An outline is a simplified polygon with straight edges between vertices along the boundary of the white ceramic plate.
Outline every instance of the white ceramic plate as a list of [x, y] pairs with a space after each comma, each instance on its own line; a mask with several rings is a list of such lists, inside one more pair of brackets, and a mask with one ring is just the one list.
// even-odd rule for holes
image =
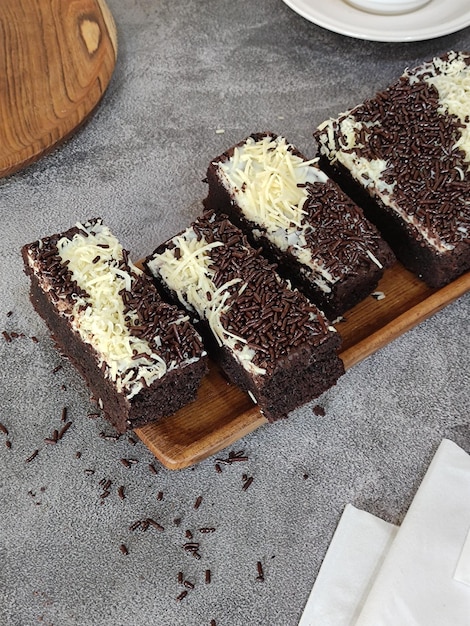
[[470, 0], [432, 0], [422, 8], [412, 12], [400, 15], [381, 15], [369, 13], [356, 9], [342, 0], [283, 0], [288, 6], [303, 17], [316, 24], [331, 31], [356, 38], [375, 41], [400, 42], [409, 42], [430, 39], [452, 33], [470, 25]]

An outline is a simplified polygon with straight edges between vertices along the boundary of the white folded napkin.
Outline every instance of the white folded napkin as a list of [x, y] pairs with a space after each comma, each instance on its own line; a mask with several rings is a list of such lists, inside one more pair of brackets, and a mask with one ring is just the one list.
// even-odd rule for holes
[[343, 513], [304, 610], [299, 626], [350, 626], [357, 618], [377, 572], [390, 545], [397, 531], [397, 527], [348, 504]]
[[307, 603], [299, 626], [470, 626], [470, 457], [453, 442], [444, 439], [437, 451], [403, 522], [399, 529], [349, 505], [345, 509]]
[[440, 445], [382, 565], [356, 624], [362, 626], [470, 626], [470, 586], [453, 579], [457, 568], [465, 569], [465, 560], [468, 556], [465, 543], [470, 526], [470, 457], [452, 441], [444, 440]]

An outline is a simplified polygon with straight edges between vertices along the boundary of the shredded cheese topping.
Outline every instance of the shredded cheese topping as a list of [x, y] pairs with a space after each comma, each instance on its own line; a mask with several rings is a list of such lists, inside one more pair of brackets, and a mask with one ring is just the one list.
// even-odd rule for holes
[[[106, 374], [116, 385], [118, 391], [127, 390], [126, 397], [131, 398], [143, 388], [142, 377], [147, 385], [162, 377], [174, 364], [167, 365], [163, 359], [155, 352], [150, 343], [130, 334], [129, 328], [139, 322], [134, 311], [125, 312], [124, 305], [120, 292], [124, 289], [130, 292], [134, 278], [132, 274], [119, 268], [120, 262], [123, 258], [122, 247], [106, 226], [98, 222], [92, 225], [76, 224], [81, 231], [70, 239], [63, 237], [58, 241], [57, 246], [62, 262], [67, 264], [74, 280], [87, 293], [87, 297], [77, 297], [71, 313], [70, 322], [72, 326], [79, 334], [83, 341], [92, 346], [99, 356], [99, 366], [106, 365]], [[130, 270], [138, 275], [142, 272], [129, 261]], [[152, 339], [155, 348], [161, 345], [161, 339], [157, 336]], [[134, 355], [141, 355], [137, 360]]]
[[222, 183], [237, 203], [246, 218], [261, 227], [263, 232], [254, 228], [253, 235], [258, 238], [263, 234], [282, 251], [290, 250], [300, 263], [310, 268], [317, 276], [312, 280], [325, 292], [332, 291], [329, 285], [337, 281], [323, 264], [322, 260], [313, 258], [306, 240], [306, 232], [311, 227], [305, 219], [306, 213], [303, 208], [308, 196], [305, 183], [324, 183], [329, 179], [316, 165], [318, 159], [306, 161], [292, 152], [293, 147], [282, 137], [273, 137], [268, 135], [258, 140], [250, 136], [243, 145], [235, 147], [232, 158], [217, 163], [218, 172]]
[[225, 328], [221, 321], [221, 316], [229, 310], [230, 287], [240, 284], [238, 293], [242, 293], [245, 288], [240, 279], [233, 279], [218, 287], [214, 283], [215, 271], [212, 267], [210, 252], [214, 247], [225, 245], [219, 241], [208, 243], [202, 238], [198, 239], [193, 229], [189, 227], [183, 234], [175, 237], [171, 240], [174, 247], [165, 249], [162, 253], [156, 255], [148, 262], [148, 266], [152, 273], [159, 275], [186, 308], [195, 311], [200, 318], [207, 321], [219, 345], [224, 345], [231, 349], [246, 370], [255, 374], [264, 374], [266, 370], [257, 366], [253, 363], [254, 350], [248, 346], [245, 339], [232, 333]]

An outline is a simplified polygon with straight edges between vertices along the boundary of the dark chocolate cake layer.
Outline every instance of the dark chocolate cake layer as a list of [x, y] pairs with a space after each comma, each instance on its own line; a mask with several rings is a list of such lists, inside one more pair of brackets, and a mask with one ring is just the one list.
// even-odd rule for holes
[[403, 264], [433, 287], [441, 287], [470, 268], [470, 54], [451, 52], [404, 73], [397, 82], [361, 105], [323, 123], [315, 133], [319, 148], [321, 166], [364, 209], [366, 216], [378, 226]]
[[31, 277], [31, 300], [38, 313], [44, 318], [61, 352], [70, 359], [82, 375], [105, 415], [121, 433], [171, 414], [195, 398], [200, 381], [206, 370], [206, 356], [200, 337], [183, 313], [163, 301], [149, 278], [128, 259], [128, 254], [100, 219], [76, 226], [63, 233], [51, 236], [25, 246], [22, 250], [26, 273]]
[[383, 270], [395, 261], [394, 255], [375, 227], [365, 219], [361, 209], [331, 180], [318, 168], [317, 159], [308, 162], [300, 152], [283, 138], [270, 133], [252, 135], [212, 161], [207, 172], [209, 191], [204, 203], [207, 208], [226, 214], [244, 231], [252, 245], [261, 245], [266, 256], [278, 265], [279, 271], [299, 288], [329, 316], [334, 317], [346, 311], [373, 291], [383, 274]]
[[272, 421], [286, 416], [288, 412], [316, 397], [335, 383], [344, 370], [342, 363], [336, 353], [341, 341], [334, 328], [330, 326], [323, 314], [300, 293], [291, 289], [266, 260], [260, 256], [260, 251], [252, 248], [240, 230], [225, 217], [208, 211], [184, 231], [156, 249], [143, 264], [159, 285], [201, 320], [201, 330], [211, 355], [231, 380], [250, 394], [268, 420]]

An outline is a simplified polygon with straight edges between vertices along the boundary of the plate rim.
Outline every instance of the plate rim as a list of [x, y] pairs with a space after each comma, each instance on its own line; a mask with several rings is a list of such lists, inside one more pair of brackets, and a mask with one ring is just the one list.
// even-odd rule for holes
[[[350, 21], [336, 18], [332, 20], [323, 10], [324, 0], [282, 0], [286, 5], [295, 12], [314, 24], [333, 32], [353, 38], [371, 41], [399, 43], [427, 40], [451, 34], [470, 26], [470, 8], [456, 18], [450, 19], [441, 19], [432, 26], [421, 27], [417, 26], [414, 30], [402, 31], [402, 27], [410, 23], [410, 13], [391, 16], [376, 15], [362, 11], [350, 5], [345, 5], [344, 0], [328, 0], [329, 4], [335, 2], [340, 9], [342, 4], [348, 13], [348, 17], [356, 15], [360, 18], [366, 16], [369, 23], [379, 24], [385, 20], [390, 24], [393, 19], [396, 25], [403, 21], [403, 26], [392, 29], [384, 29], [365, 26], [359, 23], [352, 26]], [[437, 3], [444, 10], [449, 8], [449, 0], [433, 0], [428, 4], [412, 13], [416, 16], [421, 16], [431, 8], [435, 9]]]

